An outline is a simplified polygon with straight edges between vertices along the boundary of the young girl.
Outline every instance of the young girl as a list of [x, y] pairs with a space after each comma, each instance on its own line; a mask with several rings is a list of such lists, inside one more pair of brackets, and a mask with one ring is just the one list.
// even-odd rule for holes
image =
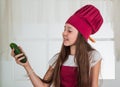
[[85, 5], [73, 14], [66, 22], [64, 27], [63, 38], [63, 42], [62, 46], [61, 51], [54, 56], [49, 62], [49, 68], [45, 75], [43, 79], [37, 76], [31, 67], [28, 61], [25, 63], [21, 63], [20, 60], [24, 58], [25, 54], [22, 49], [20, 46], [20, 48], [23, 53], [16, 55], [14, 53], [14, 48], [11, 52], [11, 55], [15, 58], [16, 62], [24, 67], [34, 87], [51, 87], [49, 86], [56, 87], [98, 87], [98, 82], [99, 72], [100, 68], [101, 60], [102, 59], [100, 53], [89, 45], [89, 43], [87, 42], [90, 37], [90, 35], [96, 33], [100, 28], [103, 22], [103, 19], [98, 9], [92, 5]]

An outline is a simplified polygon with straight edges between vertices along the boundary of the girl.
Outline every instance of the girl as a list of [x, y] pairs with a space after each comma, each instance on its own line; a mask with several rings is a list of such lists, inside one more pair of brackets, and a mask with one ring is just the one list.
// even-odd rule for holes
[[100, 28], [103, 22], [103, 19], [98, 9], [92, 5], [85, 5], [85, 6], [81, 8], [72, 15], [66, 22], [64, 27], [63, 38], [63, 42], [62, 46], [61, 51], [54, 56], [49, 62], [49, 68], [45, 75], [43, 79], [37, 76], [31, 67], [28, 61], [25, 63], [21, 63], [20, 60], [24, 58], [25, 54], [22, 49], [20, 46], [20, 48], [23, 53], [16, 55], [14, 53], [14, 48], [11, 52], [11, 55], [15, 58], [16, 62], [24, 67], [34, 87], [50, 87], [51, 85], [54, 87], [98, 87], [98, 82], [99, 72], [100, 68], [101, 60], [102, 59], [100, 54], [98, 51], [91, 47], [87, 41], [90, 37], [90, 35], [96, 33]]

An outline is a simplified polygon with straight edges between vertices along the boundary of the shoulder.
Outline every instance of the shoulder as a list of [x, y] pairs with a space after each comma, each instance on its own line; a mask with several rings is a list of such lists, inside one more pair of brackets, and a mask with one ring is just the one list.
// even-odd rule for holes
[[59, 53], [56, 53], [49, 61], [48, 63], [50, 64], [48, 65], [54, 67], [55, 65], [56, 60], [58, 59]]
[[90, 64], [91, 67], [95, 66], [101, 59], [102, 61], [102, 57], [99, 51], [95, 50], [89, 52]]

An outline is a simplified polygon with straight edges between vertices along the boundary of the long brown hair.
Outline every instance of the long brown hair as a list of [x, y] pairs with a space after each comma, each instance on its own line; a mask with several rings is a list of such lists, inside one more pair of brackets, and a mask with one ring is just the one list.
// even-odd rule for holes
[[[89, 57], [88, 52], [92, 50], [93, 50], [93, 49], [83, 37], [80, 33], [79, 33], [75, 44], [77, 49], [76, 48], [75, 57], [76, 63], [78, 67], [77, 66], [78, 72], [78, 76], [77, 76], [78, 78], [77, 83], [78, 83], [78, 87], [90, 87], [89, 71], [89, 66], [90, 68], [89, 63]], [[60, 87], [60, 68], [63, 63], [67, 60], [68, 56], [69, 54], [70, 56], [70, 46], [65, 46], [63, 44], [57, 60], [56, 63], [54, 70], [53, 79], [52, 77], [53, 86], [56, 87]]]

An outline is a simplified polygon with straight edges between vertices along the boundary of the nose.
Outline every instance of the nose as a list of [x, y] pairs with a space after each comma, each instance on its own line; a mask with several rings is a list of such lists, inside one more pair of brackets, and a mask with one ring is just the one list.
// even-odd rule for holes
[[67, 35], [67, 31], [64, 31], [63, 34], [63, 36], [66, 36]]

